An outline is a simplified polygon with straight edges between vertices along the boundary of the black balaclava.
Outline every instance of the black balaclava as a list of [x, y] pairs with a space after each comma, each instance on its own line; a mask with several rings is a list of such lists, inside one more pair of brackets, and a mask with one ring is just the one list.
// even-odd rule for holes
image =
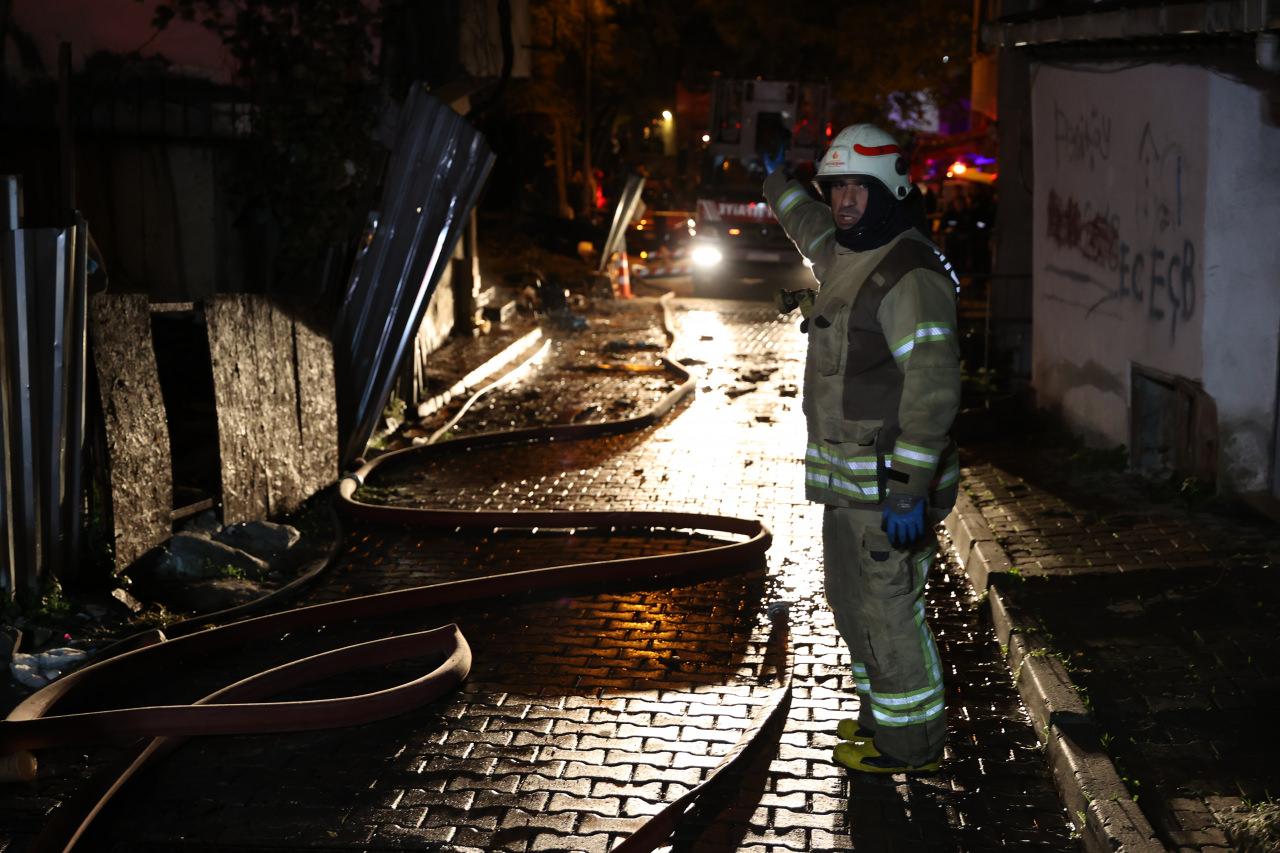
[[[840, 245], [857, 252], [872, 250], [881, 247], [903, 232], [916, 225], [909, 205], [894, 198], [890, 192], [879, 180], [867, 178], [868, 196], [866, 207], [857, 224], [848, 229], [835, 229], [835, 239]], [[824, 194], [830, 201], [830, 190], [825, 188]]]

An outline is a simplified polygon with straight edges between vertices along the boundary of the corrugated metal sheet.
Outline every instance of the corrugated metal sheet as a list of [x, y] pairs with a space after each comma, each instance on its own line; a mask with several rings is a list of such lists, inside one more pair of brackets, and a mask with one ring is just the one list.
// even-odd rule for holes
[[77, 566], [82, 507], [80, 494], [85, 402], [85, 276], [87, 229], [81, 218], [69, 228], [20, 228], [20, 184], [14, 176], [3, 178], [0, 216], [0, 422], [4, 446], [0, 500], [0, 585], [11, 591], [39, 589], [43, 575], [51, 570], [64, 580]]
[[436, 286], [492, 166], [493, 156], [482, 134], [422, 87], [414, 86], [404, 106], [375, 224], [368, 247], [357, 260], [334, 329], [342, 458], [344, 464], [362, 454], [391, 391], [399, 367], [418, 330], [430, 296]]
[[601, 249], [598, 271], [604, 272], [613, 253], [625, 249], [625, 230], [634, 217], [640, 205], [645, 178], [635, 175], [630, 175], [616, 205], [607, 238]]

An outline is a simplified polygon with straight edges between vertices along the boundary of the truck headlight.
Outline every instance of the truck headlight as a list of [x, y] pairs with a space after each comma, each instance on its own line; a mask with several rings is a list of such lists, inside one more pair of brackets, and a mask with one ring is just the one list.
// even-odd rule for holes
[[720, 250], [714, 246], [704, 244], [695, 247], [692, 251], [691, 257], [694, 264], [700, 267], [707, 268], [718, 265], [723, 260], [723, 256]]

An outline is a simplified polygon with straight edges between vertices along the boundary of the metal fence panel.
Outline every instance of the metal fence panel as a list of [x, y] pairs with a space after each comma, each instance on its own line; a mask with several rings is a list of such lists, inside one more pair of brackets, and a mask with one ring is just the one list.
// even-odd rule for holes
[[12, 517], [11, 537], [14, 561], [6, 573], [14, 579], [10, 591], [31, 586], [39, 576], [41, 567], [37, 458], [35, 443], [36, 430], [29, 342], [32, 316], [27, 283], [28, 270], [26, 241], [22, 231], [0, 232], [0, 300], [3, 304], [3, 345], [7, 367], [7, 415], [5, 428], [10, 460], [8, 492]]
[[[12, 468], [10, 438], [10, 418], [11, 360], [8, 347], [0, 339], [0, 591], [12, 591], [15, 587], [15, 566], [13, 501], [11, 497]], [[21, 185], [18, 176], [0, 176], [0, 243], [6, 245], [19, 225], [21, 216]], [[6, 275], [5, 249], [0, 248], [0, 336], [8, 326], [7, 320]]]
[[414, 86], [405, 102], [379, 209], [369, 244], [355, 263], [345, 297], [339, 311], [334, 335], [343, 465], [362, 454], [389, 396], [399, 367], [414, 338], [428, 303], [495, 160], [482, 134], [421, 86]]
[[43, 576], [51, 570], [63, 578], [78, 566], [79, 529], [82, 519], [80, 487], [85, 408], [85, 305], [87, 230], [80, 218], [69, 228], [21, 229], [20, 182], [11, 175], [0, 180], [0, 457], [0, 587], [9, 594], [40, 589]]

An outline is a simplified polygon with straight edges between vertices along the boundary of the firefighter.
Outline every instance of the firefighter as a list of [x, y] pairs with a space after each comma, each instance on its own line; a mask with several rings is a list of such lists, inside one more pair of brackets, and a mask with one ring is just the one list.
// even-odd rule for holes
[[765, 157], [764, 195], [786, 232], [810, 264], [820, 286], [805, 309], [808, 340], [803, 397], [808, 436], [805, 470], [807, 499], [824, 504], [823, 549], [825, 591], [838, 629], [851, 652], [860, 716], [840, 722], [833, 760], [855, 771], [871, 773], [936, 772], [945, 739], [944, 692], [938, 649], [925, 619], [923, 590], [938, 549], [934, 529], [954, 504], [959, 473], [957, 454], [948, 434], [958, 409], [961, 385], [956, 324], [956, 280], [947, 261], [918, 227], [906, 162], [892, 136], [873, 126], [860, 123], [841, 130], [820, 160], [816, 172], [817, 192], [785, 174], [785, 147]]

